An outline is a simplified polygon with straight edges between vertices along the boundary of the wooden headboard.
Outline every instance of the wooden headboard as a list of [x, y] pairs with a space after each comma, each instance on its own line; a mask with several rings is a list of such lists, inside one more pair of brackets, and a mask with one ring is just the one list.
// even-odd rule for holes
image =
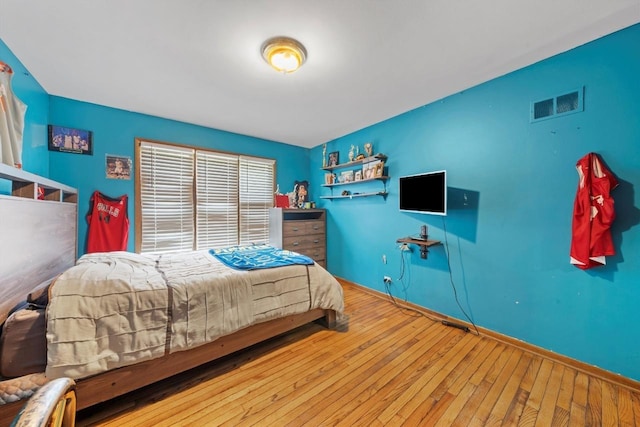
[[4, 322], [9, 312], [16, 304], [25, 299], [28, 293], [44, 281], [54, 277], [75, 263], [77, 252], [77, 190], [56, 182], [0, 163], [0, 184], [10, 188], [11, 195], [0, 195], [0, 302], [0, 323]]

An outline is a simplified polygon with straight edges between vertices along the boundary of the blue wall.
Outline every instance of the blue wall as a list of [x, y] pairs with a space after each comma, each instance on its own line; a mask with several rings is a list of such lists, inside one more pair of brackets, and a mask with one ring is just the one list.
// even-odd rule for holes
[[95, 189], [113, 198], [125, 194], [129, 195], [129, 212], [130, 226], [128, 250], [134, 251], [135, 226], [133, 170], [131, 180], [119, 180], [107, 179], [105, 171], [106, 154], [128, 156], [134, 161], [134, 138], [138, 137], [195, 146], [207, 147], [212, 149], [277, 159], [276, 181], [283, 192], [290, 191], [295, 180], [309, 179], [309, 150], [298, 147], [188, 124], [53, 96], [50, 100], [50, 119], [52, 124], [89, 130], [93, 132], [93, 156], [55, 152], [50, 152], [50, 178], [77, 188], [79, 192], [79, 255], [85, 252], [87, 224], [84, 218], [89, 208], [89, 199]]
[[49, 170], [47, 140], [47, 129], [49, 109], [49, 96], [2, 40], [0, 38], [0, 60], [10, 65], [15, 73], [12, 79], [12, 87], [14, 94], [20, 98], [28, 107], [25, 116], [25, 124], [23, 138], [23, 170], [43, 176], [48, 176]]
[[[390, 179], [386, 201], [381, 197], [326, 201], [320, 204], [328, 209], [328, 267], [335, 275], [383, 292], [383, 274], [393, 277], [395, 296], [464, 320], [455, 300], [448, 273], [447, 252], [461, 305], [479, 325], [635, 379], [640, 380], [640, 262], [640, 214], [635, 194], [640, 175], [640, 24], [570, 51], [328, 143], [327, 152], [339, 150], [341, 159], [346, 159], [350, 144], [360, 145], [372, 140], [375, 152], [387, 153]], [[608, 265], [586, 272], [569, 265], [572, 210], [578, 179], [575, 166], [577, 160], [590, 151], [598, 152], [621, 182], [613, 192], [618, 215], [612, 231], [618, 254], [608, 258]], [[448, 170], [449, 214], [445, 217], [398, 212], [398, 176], [442, 169]], [[529, 104], [585, 85], [584, 112], [530, 124]], [[398, 281], [402, 259], [395, 239], [418, 234], [421, 224], [428, 224], [430, 238], [449, 243], [431, 248], [426, 261], [415, 250], [408, 258], [408, 290]], [[311, 150], [312, 186], [318, 189], [323, 180], [321, 146]], [[383, 188], [381, 183], [337, 188], [356, 192]], [[330, 190], [323, 187], [322, 194], [328, 195]], [[389, 263], [381, 262], [385, 254]]]

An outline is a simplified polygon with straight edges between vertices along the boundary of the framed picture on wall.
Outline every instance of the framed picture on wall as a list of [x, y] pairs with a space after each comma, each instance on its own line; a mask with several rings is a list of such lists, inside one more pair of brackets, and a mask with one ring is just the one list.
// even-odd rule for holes
[[132, 161], [130, 157], [126, 156], [113, 155], [107, 154], [106, 157], [106, 166], [105, 164], [106, 178], [109, 179], [116, 179], [131, 180], [131, 169]]
[[52, 125], [48, 125], [48, 149], [51, 151], [55, 151], [71, 153], [93, 155], [93, 150], [92, 133], [91, 131]]

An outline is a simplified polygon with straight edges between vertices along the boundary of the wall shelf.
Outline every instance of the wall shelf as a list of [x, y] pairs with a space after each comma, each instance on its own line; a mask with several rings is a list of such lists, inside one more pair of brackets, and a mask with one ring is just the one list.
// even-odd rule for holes
[[329, 171], [338, 169], [347, 168], [359, 165], [373, 162], [377, 160], [385, 161], [387, 160], [387, 156], [383, 154], [375, 154], [375, 155], [361, 159], [345, 163], [332, 166], [323, 167], [322, 170]]
[[322, 187], [331, 187], [347, 185], [351, 185], [365, 182], [369, 182], [377, 180], [383, 181], [384, 182], [390, 178], [389, 176], [379, 176], [381, 177], [377, 177], [348, 182], [341, 183], [327, 184], [323, 184]]
[[372, 192], [368, 193], [356, 193], [347, 195], [327, 196], [320, 196], [321, 199], [326, 199], [330, 200], [337, 199], [351, 199], [360, 197], [381, 196], [386, 199], [386, 196], [389, 194], [386, 192]]
[[428, 247], [442, 244], [441, 242], [436, 240], [427, 240], [409, 237], [405, 237], [397, 239], [396, 243], [401, 243], [414, 244], [420, 246], [420, 252], [421, 258], [426, 259], [427, 257]]
[[[348, 180], [340, 179], [344, 182], [336, 182], [336, 174], [330, 173], [325, 174], [325, 183], [321, 187], [329, 188], [332, 194], [327, 196], [320, 196], [320, 199], [332, 200], [337, 199], [350, 199], [362, 197], [382, 196], [385, 200], [388, 194], [386, 187], [386, 182], [391, 178], [384, 174], [386, 168], [384, 166], [387, 156], [383, 154], [375, 154], [375, 155], [332, 166], [323, 167], [322, 170], [330, 172], [339, 169], [346, 169], [342, 174], [349, 174]], [[349, 185], [358, 185], [366, 183], [376, 182], [377, 181], [383, 184], [383, 191], [365, 192], [357, 192], [345, 195], [333, 195], [333, 187]], [[353, 177], [356, 172], [363, 179], [354, 180]], [[365, 179], [365, 172], [367, 176]]]

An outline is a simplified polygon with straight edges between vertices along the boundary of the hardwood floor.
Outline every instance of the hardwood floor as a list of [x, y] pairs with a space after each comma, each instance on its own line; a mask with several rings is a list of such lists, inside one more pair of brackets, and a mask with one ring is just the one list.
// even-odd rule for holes
[[345, 284], [346, 313], [334, 331], [312, 324], [214, 363], [198, 368], [80, 413], [77, 424], [81, 426], [187, 426], [222, 425], [245, 426], [357, 426], [482, 426], [486, 425], [559, 426], [640, 425], [640, 391], [602, 379], [493, 339], [448, 327], [407, 310], [401, 310], [384, 298]]

